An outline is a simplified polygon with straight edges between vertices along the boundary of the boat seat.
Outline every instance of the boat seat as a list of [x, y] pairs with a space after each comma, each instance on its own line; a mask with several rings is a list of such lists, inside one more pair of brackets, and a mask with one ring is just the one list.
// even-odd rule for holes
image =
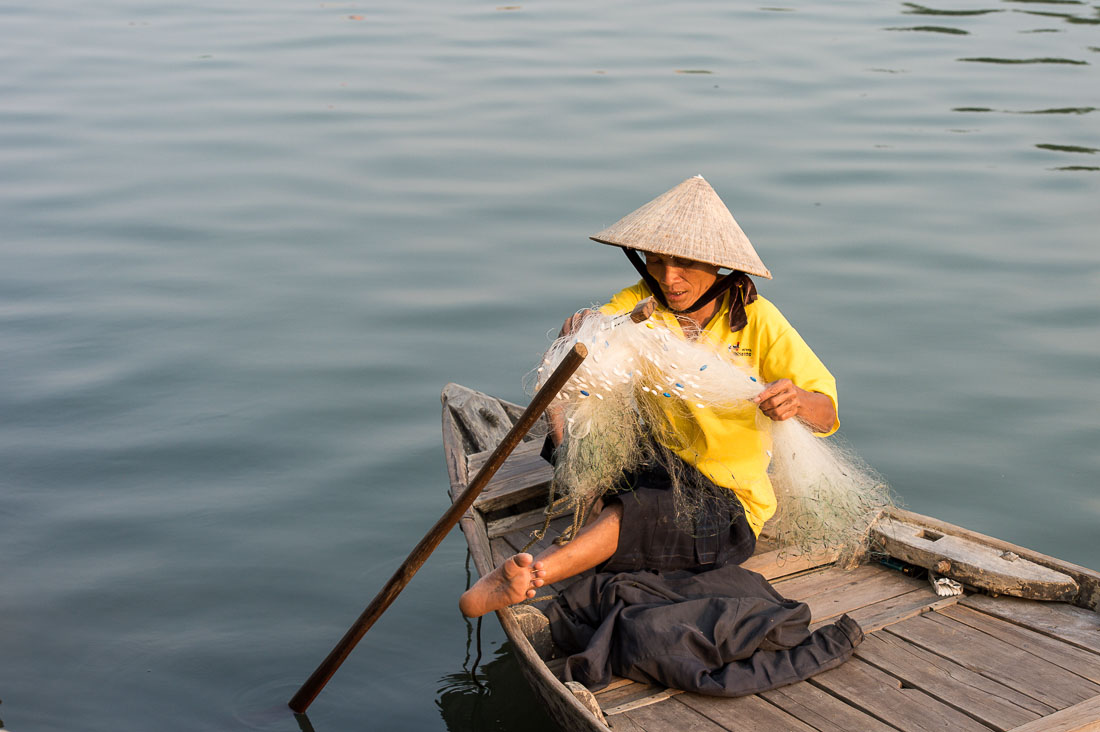
[[[475, 501], [474, 507], [483, 513], [495, 512], [533, 498], [546, 497], [553, 474], [553, 468], [540, 455], [543, 441], [531, 440], [520, 444], [507, 459]], [[485, 463], [493, 451], [489, 450], [469, 455], [467, 461], [469, 475], [473, 476]]]

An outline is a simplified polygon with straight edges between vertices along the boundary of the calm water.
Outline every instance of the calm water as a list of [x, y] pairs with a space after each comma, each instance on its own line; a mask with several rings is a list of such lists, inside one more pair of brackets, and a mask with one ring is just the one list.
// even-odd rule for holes
[[[1100, 569], [1100, 110], [1100, 6], [1096, 2], [971, 0], [942, 7], [862, 0], [763, 7], [717, 2], [346, 3], [342, 2], [68, 3], [0, 4], [0, 710], [9, 730], [298, 730], [284, 705], [446, 505], [438, 398], [449, 380], [524, 402], [521, 381], [565, 315], [633, 281], [624, 257], [585, 238], [688, 176], [702, 172], [729, 204], [776, 278], [761, 284], [839, 377], [844, 438], [887, 477], [909, 507]], [[463, 674], [473, 650], [454, 602], [465, 583], [465, 543], [453, 533], [309, 710], [316, 731], [538, 729], [545, 724], [517, 677], [495, 619], [485, 623], [482, 693]]]

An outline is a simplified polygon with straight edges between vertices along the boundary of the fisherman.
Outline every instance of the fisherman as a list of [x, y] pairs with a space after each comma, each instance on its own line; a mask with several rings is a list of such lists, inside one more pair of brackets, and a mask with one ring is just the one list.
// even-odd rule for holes
[[[673, 449], [677, 475], [685, 471], [693, 482], [737, 498], [722, 503], [724, 512], [705, 521], [714, 531], [687, 530], [669, 517], [675, 512], [668, 466], [655, 465], [627, 478], [630, 493], [608, 493], [594, 517], [571, 541], [545, 549], [537, 557], [521, 552], [505, 561], [463, 594], [458, 605], [465, 616], [476, 617], [535, 597], [538, 587], [566, 579], [595, 567], [602, 572], [699, 570], [739, 564], [753, 554], [758, 533], [776, 509], [776, 497], [767, 475], [769, 460], [767, 429], [756, 420], [759, 412], [774, 422], [798, 418], [823, 437], [838, 429], [836, 384], [831, 374], [774, 305], [758, 294], [749, 274], [771, 279], [771, 275], [724, 203], [701, 175], [689, 179], [594, 236], [592, 240], [622, 248], [642, 279], [616, 294], [599, 311], [609, 316], [654, 308], [651, 320], [678, 336], [719, 346], [761, 378], [766, 388], [755, 398], [756, 408], [720, 413], [701, 407], [666, 415], [679, 440]], [[570, 334], [591, 311], [581, 311], [564, 322], [561, 334]], [[552, 421], [551, 447], [561, 443], [563, 432], [560, 418]]]

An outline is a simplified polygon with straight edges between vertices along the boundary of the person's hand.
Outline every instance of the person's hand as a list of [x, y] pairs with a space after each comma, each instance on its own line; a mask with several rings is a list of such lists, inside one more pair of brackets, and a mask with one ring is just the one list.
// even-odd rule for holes
[[764, 414], [774, 421], [783, 421], [798, 416], [801, 403], [801, 394], [805, 392], [794, 384], [790, 379], [780, 379], [766, 385], [763, 391], [752, 400], [757, 403]]
[[567, 318], [564, 322], [559, 334], [559, 338], [571, 334], [577, 330], [585, 319], [595, 312], [587, 308], [581, 310]]
[[767, 384], [762, 392], [754, 398], [763, 413], [774, 421], [782, 421], [797, 417], [814, 431], [822, 434], [830, 432], [835, 424], [837, 415], [832, 399], [823, 393], [805, 390], [797, 386], [789, 379], [784, 378]]

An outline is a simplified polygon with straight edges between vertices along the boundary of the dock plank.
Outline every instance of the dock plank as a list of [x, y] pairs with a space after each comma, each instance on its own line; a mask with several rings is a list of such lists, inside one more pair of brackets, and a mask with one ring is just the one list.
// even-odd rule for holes
[[982, 594], [975, 594], [961, 601], [963, 605], [1060, 639], [1084, 649], [1100, 653], [1100, 613], [1065, 603], [1047, 602], [1034, 602], [1006, 596], [995, 598]]
[[857, 658], [853, 658], [841, 666], [812, 678], [811, 683], [839, 696], [873, 716], [905, 732], [925, 732], [932, 729], [951, 730], [955, 732], [988, 732], [988, 727], [918, 689], [904, 688], [898, 680]]
[[1100, 690], [1097, 685], [1023, 649], [945, 616], [939, 610], [892, 625], [881, 632], [890, 633], [948, 659], [968, 669], [1034, 698], [1056, 709], [1064, 708], [1095, 696]]
[[[968, 607], [954, 607], [942, 609], [941, 614], [1012, 644], [1095, 683], [1100, 684], [1100, 655], [1078, 648], [1059, 639], [1050, 637], [1004, 620], [990, 616]], [[1096, 691], [1100, 694], [1100, 685]]]
[[857, 657], [900, 680], [906, 685], [918, 689], [998, 730], [1008, 730], [1051, 713], [1056, 710], [1023, 694], [890, 634], [877, 634], [866, 637], [856, 651]]
[[762, 693], [760, 696], [776, 706], [821, 732], [896, 732], [896, 728], [892, 727], [837, 697], [808, 682], [801, 682]]

